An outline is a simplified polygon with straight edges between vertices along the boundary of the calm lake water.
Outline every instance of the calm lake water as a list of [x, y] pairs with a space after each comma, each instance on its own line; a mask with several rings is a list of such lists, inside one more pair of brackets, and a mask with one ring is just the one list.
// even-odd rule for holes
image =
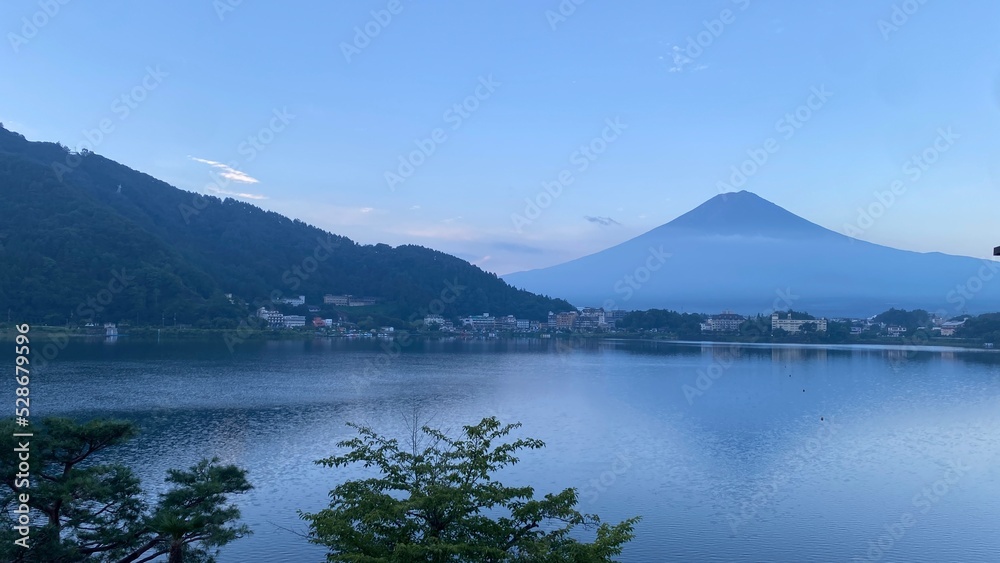
[[[159, 491], [167, 468], [186, 467], [210, 455], [248, 468], [255, 490], [239, 501], [254, 535], [223, 548], [222, 562], [323, 561], [324, 551], [296, 535], [306, 530], [296, 511], [317, 511], [327, 505], [327, 493], [339, 480], [367, 474], [361, 468], [333, 470], [311, 463], [336, 451], [334, 443], [353, 435], [345, 423], [355, 421], [401, 437], [414, 408], [435, 427], [456, 429], [490, 415], [525, 424], [521, 434], [545, 440], [547, 448], [522, 454], [521, 463], [502, 474], [507, 485], [532, 484], [539, 495], [569, 487], [581, 489], [581, 508], [614, 522], [638, 514], [643, 518], [621, 561], [664, 561], [886, 561], [967, 562], [1000, 559], [1000, 353], [931, 349], [774, 347], [601, 341], [568, 348], [547, 340], [414, 343], [399, 354], [386, 354], [377, 342], [312, 341], [247, 343], [231, 354], [223, 344], [139, 344], [122, 339], [114, 344], [73, 344], [32, 380], [32, 415], [111, 416], [133, 419], [142, 427], [141, 437], [115, 455], [139, 470], [146, 488]], [[14, 397], [6, 378], [3, 396]]]

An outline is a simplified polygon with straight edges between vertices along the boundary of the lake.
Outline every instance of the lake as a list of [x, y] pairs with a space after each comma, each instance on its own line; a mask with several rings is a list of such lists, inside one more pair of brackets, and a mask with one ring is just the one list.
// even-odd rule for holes
[[[246, 343], [232, 353], [221, 343], [135, 343], [124, 338], [113, 344], [73, 343], [32, 379], [32, 415], [115, 416], [137, 421], [143, 434], [115, 455], [138, 469], [147, 490], [161, 491], [166, 469], [187, 467], [207, 455], [246, 467], [255, 489], [238, 501], [254, 534], [223, 548], [221, 562], [323, 561], [325, 551], [296, 535], [306, 530], [296, 511], [317, 511], [327, 505], [327, 493], [338, 481], [367, 474], [360, 468], [333, 470], [312, 463], [337, 451], [335, 443], [354, 434], [344, 423], [358, 422], [401, 437], [414, 412], [434, 427], [456, 429], [490, 415], [524, 424], [519, 435], [544, 439], [547, 448], [522, 453], [520, 463], [501, 474], [506, 485], [531, 484], [539, 495], [574, 486], [581, 491], [581, 509], [613, 522], [639, 514], [643, 518], [621, 561], [817, 561], [997, 561], [1000, 546], [1000, 354], [958, 349], [731, 345], [604, 340], [569, 344], [542, 340], [441, 341], [416, 343], [397, 351], [378, 341], [319, 340]], [[4, 396], [13, 397], [12, 381], [3, 381]]]

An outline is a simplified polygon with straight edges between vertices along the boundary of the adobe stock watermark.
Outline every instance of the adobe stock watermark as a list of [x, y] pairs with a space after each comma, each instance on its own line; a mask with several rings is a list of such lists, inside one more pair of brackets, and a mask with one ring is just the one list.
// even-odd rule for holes
[[[336, 249], [340, 247], [342, 241], [327, 232], [325, 239], [321, 237], [316, 238], [317, 243], [312, 252], [297, 263], [286, 269], [281, 276], [282, 282], [292, 291], [297, 290], [301, 284], [319, 269], [319, 265], [328, 260]], [[236, 346], [243, 343], [252, 335], [253, 331], [258, 330], [267, 322], [257, 316], [258, 307], [280, 302], [285, 294], [281, 289], [274, 289], [269, 295], [269, 301], [263, 303], [255, 302], [247, 318], [241, 319], [240, 323], [234, 331], [225, 333], [223, 339], [230, 353], [234, 353]]]
[[[289, 112], [287, 106], [280, 109], [272, 109], [272, 115], [267, 124], [248, 136], [237, 147], [237, 153], [244, 158], [240, 161], [231, 161], [221, 166], [229, 171], [220, 175], [216, 170], [216, 166], [210, 168], [208, 174], [212, 182], [205, 184], [204, 191], [232, 195], [241, 194], [230, 194], [227, 190], [234, 180], [230, 177], [243, 167], [252, 162], [275, 141], [279, 133], [284, 132], [297, 116]], [[179, 204], [178, 208], [186, 224], [190, 224], [191, 218], [197, 215], [209, 205], [210, 199], [208, 195], [196, 192], [192, 196], [191, 204]]]
[[89, 322], [93, 322], [98, 314], [104, 311], [107, 306], [111, 304], [115, 296], [123, 291], [132, 284], [136, 277], [128, 275], [123, 268], [120, 272], [112, 270], [112, 276], [105, 288], [100, 290], [95, 296], [91, 296], [78, 306], [76, 310], [77, 315]]
[[[104, 312], [114, 300], [116, 296], [134, 284], [135, 276], [127, 274], [124, 268], [119, 271], [111, 269], [111, 276], [107, 284], [94, 295], [88, 297], [77, 306], [75, 313], [83, 320], [89, 323], [96, 321], [99, 315]], [[67, 335], [58, 333], [42, 345], [35, 348], [32, 362], [34, 369], [39, 370], [46, 366], [60, 354], [68, 345], [70, 340]]]
[[[738, 13], [726, 7], [720, 12], [716, 18], [709, 20], [703, 20], [702, 24], [704, 29], [692, 36], [688, 36], [686, 44], [683, 48], [675, 44], [671, 49], [672, 65], [669, 72], [683, 72], [685, 66], [692, 64], [721, 36], [730, 24], [735, 23]], [[751, 0], [731, 0], [737, 7], [739, 12], [745, 11], [751, 5]], [[701, 65], [694, 68], [698, 71], [705, 66]]]
[[594, 504], [602, 494], [612, 487], [631, 469], [633, 457], [630, 451], [626, 451], [617, 453], [607, 470], [603, 471], [595, 478], [590, 480], [580, 491], [580, 496], [583, 504]]
[[884, 41], [888, 41], [893, 33], [897, 32], [905, 25], [909, 22], [911, 17], [915, 15], [928, 0], [905, 0], [899, 3], [893, 4], [891, 13], [888, 19], [879, 19], [877, 24]]
[[354, 27], [354, 35], [351, 42], [342, 41], [339, 46], [348, 65], [352, 62], [352, 58], [362, 53], [372, 42], [378, 36], [391, 24], [395, 16], [399, 15], [404, 10], [404, 6], [400, 0], [390, 0], [383, 9], [369, 11], [371, 18], [364, 25]]
[[[634, 271], [625, 275], [614, 284], [614, 290], [616, 294], [622, 295], [622, 303], [630, 300], [636, 291], [640, 290], [644, 284], [651, 279], [653, 274], [662, 268], [672, 254], [664, 252], [662, 244], [659, 248], [649, 247], [649, 253], [643, 264], [636, 267]], [[617, 303], [613, 299], [605, 302], [605, 304], [611, 303], [610, 309], [617, 307]]]
[[224, 21], [227, 14], [234, 12], [237, 8], [243, 4], [244, 0], [213, 0], [213, 8], [220, 22]]
[[[717, 182], [716, 186], [721, 194], [736, 191], [743, 186], [769, 162], [771, 156], [780, 151], [782, 144], [777, 137], [769, 137], [762, 142], [760, 146], [748, 149], [746, 153], [748, 158], [739, 164], [732, 166], [728, 182], [722, 181]], [[810, 92], [806, 98], [805, 102], [792, 111], [787, 113], [775, 123], [774, 129], [785, 142], [791, 140], [797, 133], [808, 122], [823, 108], [834, 95], [825, 85], [811, 87]]]
[[[728, 351], [721, 354], [713, 356], [712, 364], [705, 370], [698, 369], [693, 385], [689, 384], [682, 385], [681, 389], [689, 405], [693, 406], [695, 398], [703, 395], [732, 367], [738, 355]], [[776, 311], [790, 309], [794, 302], [802, 296], [791, 294], [791, 287], [784, 290], [779, 289], [775, 291], [776, 296], [769, 311], [764, 314], [765, 319]], [[757, 342], [770, 330], [770, 326], [765, 327], [755, 324], [750, 326], [745, 335], [750, 343]]]
[[19, 33], [9, 32], [7, 37], [10, 45], [16, 55], [22, 47], [39, 35], [40, 30], [47, 26], [62, 10], [72, 0], [40, 0], [36, 3], [39, 9], [30, 16], [26, 16], [21, 19]]
[[1000, 262], [993, 260], [984, 260], [981, 267], [962, 284], [958, 285], [946, 295], [946, 301], [955, 306], [954, 311], [959, 314], [964, 310], [968, 302], [974, 299], [976, 295], [985, 287], [988, 282], [992, 281], [1000, 270]]
[[75, 151], [68, 151], [63, 162], [52, 162], [51, 167], [57, 178], [62, 181], [65, 174], [70, 172], [82, 164], [83, 155], [96, 149], [116, 130], [117, 124], [124, 121], [149, 97], [150, 93], [158, 88], [170, 74], [161, 70], [159, 65], [146, 67], [144, 75], [135, 86], [113, 99], [108, 111], [115, 117], [117, 121], [111, 117], [105, 117], [99, 120], [96, 127], [91, 129], [86, 129], [81, 132], [82, 139], [77, 145]]
[[917, 183], [930, 168], [947, 152], [955, 145], [960, 136], [952, 131], [952, 127], [938, 128], [936, 137], [926, 148], [906, 159], [901, 167], [901, 173], [905, 179], [895, 179], [889, 186], [889, 190], [873, 191], [874, 200], [866, 206], [857, 208], [858, 216], [853, 224], [848, 223], [843, 226], [843, 234], [853, 238], [858, 238], [869, 229], [898, 201], [898, 197], [903, 195], [907, 192], [908, 186]]
[[526, 197], [523, 213], [512, 213], [510, 217], [515, 232], [522, 235], [524, 227], [530, 225], [541, 216], [542, 212], [551, 206], [555, 200], [561, 196], [565, 188], [571, 185], [576, 179], [576, 175], [584, 172], [607, 151], [610, 146], [618, 141], [624, 131], [628, 129], [628, 125], [622, 122], [620, 117], [605, 119], [605, 125], [600, 134], [591, 139], [588, 143], [579, 146], [569, 157], [569, 162], [573, 167], [564, 169], [558, 173], [555, 180], [543, 182], [541, 190], [533, 197]]
[[[932, 314], [943, 319], [947, 319], [964, 312], [967, 304], [993, 280], [1000, 274], [1000, 261], [984, 259], [981, 266], [963, 283], [957, 285], [944, 296], [946, 302], [955, 306], [950, 311], [946, 308], [939, 309]], [[930, 343], [930, 337], [925, 331], [917, 331], [911, 335], [904, 337], [903, 354], [890, 357], [889, 362], [890, 368], [897, 372], [919, 352], [919, 348]]]
[[[398, 164], [395, 171], [389, 170], [384, 171], [384, 178], [390, 190], [395, 191], [397, 185], [403, 184], [409, 178], [436, 152], [439, 146], [448, 140], [448, 134], [444, 127], [436, 127], [426, 138], [414, 140], [415, 149], [406, 154], [398, 156]], [[489, 99], [502, 84], [494, 79], [492, 74], [478, 77], [478, 83], [473, 92], [461, 101], [454, 104], [443, 112], [442, 119], [449, 127], [452, 132], [458, 131], [469, 118], [481, 107], [481, 103]]]
[[[350, 382], [356, 393], [360, 393], [372, 384], [372, 380], [380, 373], [391, 365], [405, 349], [412, 345], [414, 341], [408, 333], [380, 343], [381, 352], [373, 359], [366, 359], [362, 375], [353, 372], [350, 376]], [[410, 315], [407, 321], [413, 323], [429, 315], [442, 315], [446, 310], [448, 305], [453, 303], [466, 291], [467, 286], [459, 284], [457, 278], [452, 280], [443, 280], [443, 287], [436, 298], [432, 299], [428, 304]]]
[[545, 17], [552, 31], [556, 30], [558, 25], [567, 21], [569, 17], [575, 14], [578, 7], [584, 4], [587, 0], [561, 0], [555, 10], [550, 9], [545, 12]]
[[915, 510], [903, 512], [899, 517], [883, 526], [884, 532], [877, 537], [867, 542], [867, 548], [864, 554], [852, 557], [851, 563], [868, 563], [881, 561], [894, 546], [905, 537], [908, 531], [919, 523], [919, 515], [926, 514], [948, 494], [972, 468], [961, 460], [949, 462], [943, 477], [925, 486], [911, 498], [911, 504]]
[[774, 500], [781, 488], [789, 483], [809, 465], [813, 464], [824, 447], [829, 444], [837, 433], [840, 426], [833, 417], [821, 417], [822, 421], [812, 436], [801, 441], [792, 454], [768, 479], [758, 485], [750, 495], [748, 499], [742, 502], [738, 513], [730, 513], [726, 516], [733, 534], [737, 534], [740, 527], [755, 518], [759, 511]]
[[[652, 279], [654, 273], [660, 270], [672, 255], [664, 251], [662, 244], [659, 248], [649, 247], [647, 257], [631, 272], [624, 275], [612, 285], [615, 292], [622, 295], [622, 304], [627, 302], [648, 282]], [[562, 362], [566, 363], [569, 359], [567, 353], [582, 347], [589, 340], [578, 332], [573, 332], [566, 338], [560, 338], [555, 341], [555, 350], [560, 356]], [[619, 302], [612, 297], [603, 301], [602, 308], [605, 312], [619, 309]]]

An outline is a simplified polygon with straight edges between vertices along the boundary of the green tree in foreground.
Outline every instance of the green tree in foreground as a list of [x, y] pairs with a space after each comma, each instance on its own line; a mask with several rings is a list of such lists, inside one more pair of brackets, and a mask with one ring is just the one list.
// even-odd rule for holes
[[[335, 562], [548, 562], [606, 562], [621, 553], [623, 546], [634, 537], [633, 527], [639, 518], [631, 518], [613, 526], [576, 510], [577, 492], [573, 488], [535, 500], [532, 487], [508, 487], [492, 479], [491, 474], [518, 461], [517, 451], [545, 447], [538, 439], [520, 439], [508, 443], [503, 439], [521, 424], [503, 425], [493, 416], [474, 426], [465, 426], [458, 440], [425, 426], [418, 432], [414, 426], [408, 450], [401, 447], [397, 440], [384, 437], [367, 427], [352, 425], [360, 436], [338, 443], [350, 452], [320, 460], [316, 463], [333, 468], [358, 463], [378, 469], [378, 477], [345, 482], [331, 491], [331, 507], [314, 514], [301, 514], [310, 525], [310, 541], [329, 547], [328, 561]], [[594, 543], [583, 543], [571, 537], [571, 531], [578, 526], [597, 529]]]
[[[217, 548], [251, 532], [246, 526], [238, 524], [240, 513], [237, 507], [227, 503], [231, 495], [245, 493], [251, 489], [244, 470], [232, 465], [219, 465], [217, 459], [203, 460], [186, 471], [169, 470], [166, 481], [170, 486], [152, 507], [146, 500], [138, 479], [130, 468], [120, 464], [100, 463], [100, 454], [133, 438], [138, 433], [135, 425], [126, 421], [100, 420], [78, 423], [68, 419], [50, 418], [34, 429], [31, 438], [12, 438], [13, 432], [24, 432], [8, 420], [0, 424], [6, 454], [0, 457], [0, 561], [60, 563], [93, 562], [143, 563], [166, 555], [170, 563], [211, 562]], [[21, 536], [16, 528], [22, 502], [17, 495], [25, 491], [30, 495], [31, 532], [27, 549], [15, 543]], [[25, 489], [20, 481], [17, 455], [9, 455], [18, 445], [17, 440], [30, 441], [30, 488]]]

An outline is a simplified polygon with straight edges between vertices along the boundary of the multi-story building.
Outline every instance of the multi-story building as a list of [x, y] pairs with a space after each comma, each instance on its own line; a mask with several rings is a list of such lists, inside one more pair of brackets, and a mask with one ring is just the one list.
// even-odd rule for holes
[[576, 311], [571, 311], [573, 312], [548, 313], [548, 320], [547, 327], [551, 329], [562, 330], [560, 329], [572, 330], [575, 326], [576, 320], [579, 315]]
[[301, 315], [284, 315], [284, 328], [294, 328], [301, 327], [305, 326], [306, 322], [306, 317]]
[[462, 327], [469, 327], [473, 330], [478, 331], [483, 331], [494, 330], [496, 327], [496, 318], [490, 316], [488, 312], [481, 315], [474, 315], [461, 319]]
[[726, 311], [717, 315], [710, 316], [705, 322], [701, 323], [701, 330], [707, 332], [735, 332], [739, 331], [741, 325], [746, 320], [743, 316], [736, 314], [731, 311]]
[[605, 319], [605, 311], [600, 308], [592, 308], [588, 307], [581, 310], [575, 322], [576, 329], [588, 329], [590, 330], [604, 328], [606, 324]]
[[442, 316], [438, 315], [428, 315], [423, 318], [423, 323], [426, 327], [432, 324], [436, 324], [440, 326], [444, 326], [446, 320]]
[[503, 317], [497, 317], [495, 323], [495, 328], [498, 330], [508, 331], [512, 331], [516, 330], [517, 326], [517, 319], [512, 315], [508, 315]]
[[305, 295], [301, 295], [293, 298], [284, 298], [279, 300], [279, 302], [285, 304], [295, 306], [300, 306], [305, 304]]
[[424, 327], [429, 327], [432, 325], [437, 325], [439, 329], [444, 332], [450, 332], [454, 330], [454, 326], [452, 321], [446, 319], [440, 315], [435, 315], [427, 315], [423, 320]]
[[323, 300], [324, 304], [330, 305], [341, 306], [348, 306], [350, 295], [339, 295], [325, 294]]
[[813, 319], [809, 320], [799, 319], [792, 319], [791, 313], [787, 313], [783, 319], [778, 313], [772, 313], [772, 330], [782, 329], [791, 334], [799, 333], [803, 325], [808, 324], [814, 324], [817, 332], [825, 332], [827, 329], [827, 319]]
[[527, 319], [516, 319], [516, 324], [515, 329], [518, 331], [531, 331], [531, 322]]
[[604, 315], [605, 321], [608, 326], [614, 328], [617, 322], [623, 318], [628, 312], [628, 311], [617, 309], [611, 310], [605, 310]]
[[943, 337], [950, 337], [955, 335], [956, 331], [964, 326], [965, 320], [960, 321], [947, 321], [941, 324], [940, 329], [940, 335]]
[[260, 307], [257, 312], [257, 316], [262, 319], [265, 320], [270, 328], [280, 328], [284, 327], [284, 316], [281, 312], [274, 310], [269, 310], [264, 307]]
[[352, 307], [363, 306], [368, 306], [376, 304], [377, 300], [375, 297], [359, 297], [348, 294], [338, 295], [326, 294], [323, 299], [325, 304], [337, 306], [348, 306]]

